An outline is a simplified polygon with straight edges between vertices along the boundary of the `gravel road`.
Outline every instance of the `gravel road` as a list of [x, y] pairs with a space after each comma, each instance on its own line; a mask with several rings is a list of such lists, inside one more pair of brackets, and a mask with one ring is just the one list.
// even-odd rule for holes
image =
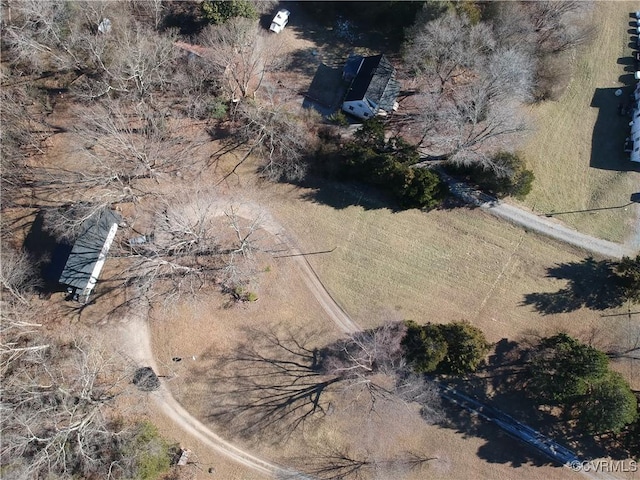
[[[500, 201], [495, 198], [473, 189], [465, 183], [459, 182], [440, 170], [439, 173], [448, 185], [452, 194], [467, 203], [481, 208], [493, 215], [523, 227], [528, 230], [547, 236], [582, 249], [589, 253], [611, 258], [621, 258], [625, 256], [634, 256], [638, 253], [636, 248], [604, 240], [581, 233], [566, 226], [554, 219], [545, 217]], [[636, 226], [636, 232], [640, 231], [640, 226]]]

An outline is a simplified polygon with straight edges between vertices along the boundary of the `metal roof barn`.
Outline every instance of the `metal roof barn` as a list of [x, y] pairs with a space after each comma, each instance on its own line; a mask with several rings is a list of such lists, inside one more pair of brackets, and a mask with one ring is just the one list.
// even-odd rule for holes
[[76, 240], [60, 277], [59, 282], [64, 285], [68, 286], [71, 291], [86, 297], [90, 294], [98, 280], [112, 242], [115, 237], [119, 223], [121, 219], [117, 213], [111, 210], [103, 210], [98, 216], [87, 219], [83, 224], [81, 233]]

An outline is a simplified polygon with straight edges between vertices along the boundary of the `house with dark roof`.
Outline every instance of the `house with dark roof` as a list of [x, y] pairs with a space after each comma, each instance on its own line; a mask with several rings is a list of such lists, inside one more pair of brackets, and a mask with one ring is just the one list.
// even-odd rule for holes
[[378, 115], [385, 116], [398, 109], [397, 97], [400, 91], [400, 83], [395, 79], [396, 71], [387, 58], [383, 55], [364, 57], [357, 55], [351, 55], [347, 60], [343, 69], [343, 78], [351, 83], [342, 105], [342, 111], [361, 119], [366, 119]]
[[105, 262], [107, 254], [114, 239], [121, 219], [118, 213], [105, 208], [99, 215], [91, 217], [84, 221], [81, 231], [75, 242], [59, 279], [59, 283], [66, 286], [69, 293], [73, 294], [76, 299], [86, 300], [95, 286]]

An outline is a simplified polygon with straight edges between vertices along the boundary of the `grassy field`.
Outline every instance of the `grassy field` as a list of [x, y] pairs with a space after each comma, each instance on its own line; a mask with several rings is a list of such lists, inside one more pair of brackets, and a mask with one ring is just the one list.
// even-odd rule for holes
[[[523, 302], [524, 295], [535, 292], [555, 292], [566, 286], [566, 281], [546, 277], [548, 268], [560, 263], [583, 261], [584, 254], [499, 221], [478, 210], [437, 211], [426, 214], [414, 210], [395, 213], [387, 209], [370, 209], [356, 205], [338, 208], [312, 199], [320, 195], [313, 189], [259, 183], [260, 188], [253, 188], [245, 170], [241, 175], [242, 189], [252, 191], [257, 203], [265, 206], [307, 253], [335, 250], [307, 257], [331, 293], [363, 327], [371, 327], [388, 318], [441, 322], [466, 319], [479, 326], [493, 343], [505, 337], [514, 341], [530, 334], [548, 334], [562, 329], [604, 348], [624, 334], [629, 322], [625, 317], [609, 317], [604, 324], [601, 313], [617, 313], [623, 310], [594, 311], [585, 308], [561, 315], [542, 315]], [[380, 478], [571, 478], [572, 472], [548, 464], [544, 459], [517, 444], [494, 427], [464, 416], [454, 416], [450, 427], [431, 426], [423, 422], [415, 409], [381, 404], [377, 414], [367, 418], [363, 397], [350, 398], [349, 393], [328, 393], [333, 409], [332, 414], [313, 420], [286, 442], [267, 431], [259, 438], [244, 440], [210, 419], [211, 389], [215, 384], [215, 357], [232, 349], [247, 335], [247, 327], [265, 328], [274, 324], [317, 333], [318, 346], [339, 334], [307, 290], [294, 263], [286, 258], [275, 258], [263, 274], [257, 303], [227, 309], [219, 307], [223, 300], [218, 294], [198, 299], [168, 312], [157, 312], [153, 319], [154, 351], [171, 379], [171, 389], [190, 411], [239, 444], [282, 464], [302, 467], [299, 462], [314, 462], [326, 452], [329, 446], [390, 459], [406, 450], [434, 458], [426, 466], [414, 471], [378, 471]], [[322, 197], [346, 205], [359, 198], [358, 193], [324, 187]], [[170, 362], [175, 355], [185, 359], [179, 363]], [[638, 371], [637, 367], [631, 371], [621, 368], [627, 375]]]
[[[513, 478], [515, 474], [522, 479], [571, 478], [572, 472], [549, 464], [545, 459], [513, 442], [496, 428], [464, 415], [453, 417], [452, 424], [447, 427], [429, 425], [422, 420], [417, 409], [407, 405], [380, 401], [374, 414], [368, 415], [367, 395], [358, 395], [337, 389], [324, 395], [323, 406], [332, 405], [331, 414], [314, 417], [287, 440], [266, 430], [256, 437], [244, 439], [211, 419], [210, 415], [215, 406], [215, 398], [210, 394], [216, 387], [216, 378], [221, 375], [217, 358], [231, 351], [242, 340], [255, 341], [255, 334], [246, 332], [248, 328], [264, 329], [275, 326], [285, 326], [292, 331], [315, 332], [312, 345], [323, 345], [340, 335], [305, 287], [295, 264], [282, 259], [275, 263], [263, 275], [259, 302], [227, 309], [220, 306], [224, 299], [216, 294], [198, 298], [173, 309], [155, 311], [152, 321], [155, 354], [161, 369], [159, 374], [167, 376], [172, 391], [191, 412], [228, 438], [252, 451], [281, 464], [303, 469], [323, 462], [322, 456], [333, 451], [345, 451], [355, 456], [363, 455], [379, 459], [393, 459], [408, 452], [433, 459], [423, 466], [412, 470], [402, 468], [397, 462], [382, 466], [374, 473], [365, 469], [362, 478]], [[367, 318], [371, 324], [378, 323], [385, 317], [372, 311]], [[232, 478], [253, 478], [236, 473], [224, 470]], [[306, 202], [291, 202], [292, 206], [314, 205]], [[298, 215], [308, 215], [310, 210], [297, 209]], [[170, 361], [175, 355], [184, 359], [178, 363]], [[360, 301], [374, 298], [373, 293]], [[314, 222], [319, 217], [313, 216], [308, 219]], [[381, 212], [381, 217], [390, 214]]]
[[[566, 286], [566, 280], [547, 277], [547, 269], [561, 263], [582, 261], [586, 255], [498, 220], [478, 210], [434, 211], [426, 214], [415, 210], [394, 213], [387, 209], [367, 209], [359, 205], [338, 209], [322, 203], [310, 201], [295, 201], [292, 197], [308, 198], [316, 193], [311, 190], [280, 186], [268, 201], [277, 218], [295, 235], [305, 252], [335, 250], [331, 253], [308, 256], [310, 261], [331, 293], [362, 326], [371, 327], [379, 318], [379, 311], [385, 311], [389, 316], [425, 322], [445, 322], [466, 319], [483, 329], [492, 342], [504, 337], [515, 338], [531, 331], [542, 333], [564, 329], [579, 335], [601, 325], [600, 312], [584, 309], [556, 315], [542, 315], [531, 306], [523, 303], [526, 294], [558, 291]], [[338, 197], [352, 195], [336, 190], [328, 193], [325, 188], [324, 195]]]
[[[593, 42], [576, 53], [574, 74], [564, 95], [556, 102], [548, 102], [532, 108], [536, 129], [523, 150], [528, 166], [534, 170], [536, 178], [532, 192], [526, 199], [526, 204], [538, 212], [559, 212], [625, 205], [632, 193], [640, 189], [640, 175], [637, 168], [633, 171], [626, 171], [631, 165], [623, 153], [624, 138], [629, 134], [628, 117], [618, 116], [618, 103], [632, 91], [630, 73], [632, 69], [630, 41], [630, 13], [638, 8], [634, 2], [595, 2], [594, 15], [597, 30]], [[583, 232], [614, 241], [625, 241], [638, 220], [638, 205], [624, 209], [607, 210], [599, 212], [561, 215], [560, 219]], [[623, 96], [617, 98], [613, 91], [626, 85]]]

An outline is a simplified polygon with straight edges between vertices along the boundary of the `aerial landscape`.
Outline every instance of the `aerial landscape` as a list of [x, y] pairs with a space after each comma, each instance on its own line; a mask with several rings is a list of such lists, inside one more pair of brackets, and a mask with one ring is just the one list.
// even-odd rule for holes
[[0, 477], [4, 479], [139, 479], [146, 480], [265, 479], [640, 479], [640, 3], [620, 1], [475, 1], [75, 0], [2, 0], [1, 125]]

